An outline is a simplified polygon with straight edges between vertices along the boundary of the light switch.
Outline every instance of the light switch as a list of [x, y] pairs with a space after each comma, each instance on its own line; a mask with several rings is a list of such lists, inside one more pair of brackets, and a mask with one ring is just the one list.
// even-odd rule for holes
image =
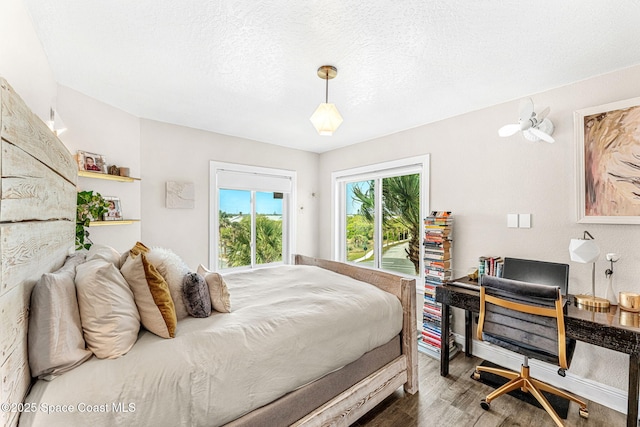
[[531, 228], [531, 214], [520, 214], [518, 215], [519, 219], [518, 221], [519, 223], [519, 227], [522, 228]]
[[507, 217], [507, 227], [510, 228], [518, 228], [518, 214], [508, 214]]

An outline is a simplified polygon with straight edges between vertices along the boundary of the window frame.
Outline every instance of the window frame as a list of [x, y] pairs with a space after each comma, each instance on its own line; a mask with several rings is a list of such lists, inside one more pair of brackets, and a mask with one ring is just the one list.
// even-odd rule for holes
[[[331, 174], [332, 190], [331, 199], [332, 203], [331, 207], [332, 251], [331, 255], [333, 260], [350, 263], [346, 259], [346, 248], [344, 244], [346, 237], [346, 184], [350, 182], [374, 180], [395, 176], [419, 173], [421, 198], [420, 203], [420, 218], [426, 218], [430, 208], [429, 195], [430, 181], [429, 172], [430, 154], [412, 157], [337, 171]], [[374, 221], [374, 260], [381, 260], [380, 245], [381, 247], [382, 221], [381, 215], [376, 215]], [[416, 287], [421, 288], [424, 280], [424, 246], [420, 245], [420, 274], [415, 277], [376, 267], [361, 266], [365, 268], [371, 268], [413, 278], [421, 278]], [[374, 189], [376, 201], [382, 200], [382, 185], [376, 185]], [[424, 221], [420, 223], [420, 234], [424, 236]]]
[[[210, 176], [209, 197], [210, 201], [209, 224], [209, 266], [212, 271], [231, 271], [255, 269], [282, 264], [290, 264], [292, 256], [295, 252], [295, 213], [297, 184], [296, 179], [297, 175], [296, 171], [281, 169], [215, 161], [210, 161]], [[251, 225], [252, 229], [251, 264], [246, 266], [233, 267], [222, 269], [218, 268], [218, 249], [220, 236], [219, 231], [219, 190], [228, 188], [219, 186], [219, 171], [247, 174], [248, 179], [253, 175], [270, 178], [282, 178], [290, 180], [290, 192], [284, 192], [283, 204], [282, 233], [282, 261], [257, 265], [255, 257], [255, 225], [256, 219], [255, 192], [271, 192], [265, 188], [253, 188], [240, 186], [234, 189], [250, 191], [251, 197]], [[273, 192], [282, 192], [281, 189], [274, 189]]]

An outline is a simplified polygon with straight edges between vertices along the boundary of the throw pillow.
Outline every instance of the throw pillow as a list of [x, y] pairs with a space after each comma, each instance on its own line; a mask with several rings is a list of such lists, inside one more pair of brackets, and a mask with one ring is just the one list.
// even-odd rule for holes
[[100, 244], [93, 244], [89, 250], [86, 255], [86, 261], [90, 261], [94, 259], [102, 259], [106, 261], [110, 262], [118, 268], [122, 267], [121, 266], [120, 259], [120, 254], [113, 248], [109, 246]]
[[145, 254], [147, 260], [153, 265], [166, 281], [175, 307], [176, 317], [178, 321], [188, 317], [189, 314], [183, 298], [183, 281], [185, 276], [190, 270], [186, 263], [176, 254], [169, 249], [153, 247]]
[[211, 299], [212, 308], [216, 311], [224, 313], [230, 313], [231, 311], [230, 295], [226, 284], [223, 278], [219, 273], [210, 271], [200, 263], [197, 273], [204, 277], [208, 286]]
[[174, 305], [166, 282], [157, 270], [146, 258], [144, 252], [139, 255], [135, 257], [129, 257], [123, 266], [121, 271], [133, 292], [135, 303], [139, 311], [142, 325], [151, 332], [163, 338], [174, 338], [177, 321]]
[[33, 288], [31, 296], [28, 335], [28, 353], [31, 375], [40, 379], [50, 380], [70, 370], [86, 361], [92, 354], [86, 347], [81, 324], [74, 280], [76, 266], [84, 261], [84, 255], [74, 254], [66, 259], [65, 264], [58, 270], [52, 273], [47, 273], [42, 276]]
[[133, 248], [129, 251], [129, 255], [133, 257], [137, 256], [142, 253], [147, 253], [150, 249], [142, 243], [137, 241]]
[[187, 311], [192, 317], [203, 318], [210, 316], [211, 312], [211, 298], [209, 293], [208, 286], [204, 278], [199, 274], [190, 272], [184, 276], [183, 291], [184, 300]]
[[111, 263], [100, 259], [96, 259], [79, 265], [76, 270], [76, 289], [81, 322], [87, 347], [99, 358], [117, 358], [127, 353], [136, 342], [140, 326], [140, 319], [131, 290], [119, 270]]

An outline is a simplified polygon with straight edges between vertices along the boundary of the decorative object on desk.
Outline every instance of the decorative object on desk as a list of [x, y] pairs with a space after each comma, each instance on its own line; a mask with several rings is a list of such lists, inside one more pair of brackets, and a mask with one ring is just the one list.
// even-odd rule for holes
[[593, 237], [588, 231], [584, 231], [583, 239], [571, 239], [569, 247], [570, 257], [572, 261], [585, 264], [592, 263], [592, 295], [580, 294], [574, 296], [577, 303], [584, 306], [600, 308], [607, 308], [610, 304], [607, 299], [596, 297], [595, 288], [595, 265], [600, 253], [600, 249], [594, 241]]
[[108, 211], [108, 204], [100, 194], [92, 191], [79, 191], [77, 197], [76, 240], [76, 250], [89, 249], [93, 243], [89, 238], [89, 233], [88, 228], [91, 221], [101, 218], [104, 213]]
[[619, 292], [619, 304], [621, 309], [632, 312], [640, 312], [640, 294], [632, 292]]
[[613, 288], [613, 264], [620, 259], [620, 255], [613, 253], [607, 253], [606, 258], [610, 263], [610, 268], [605, 271], [605, 276], [607, 279], [608, 284], [607, 289], [605, 293], [605, 297], [610, 303], [610, 305], [617, 305], [618, 303], [615, 292]]
[[104, 213], [103, 218], [104, 221], [116, 221], [123, 220], [120, 199], [117, 197], [108, 196], [103, 198], [108, 203], [107, 211]]
[[98, 173], [107, 173], [106, 166], [106, 161], [105, 157], [99, 154], [78, 150], [77, 155], [78, 169], [81, 170]]
[[535, 142], [542, 140], [551, 143], [556, 142], [551, 136], [554, 130], [553, 124], [546, 116], [550, 110], [548, 107], [538, 114], [535, 113], [533, 101], [529, 98], [520, 102], [520, 112], [518, 124], [509, 124], [500, 128], [498, 132], [499, 136], [506, 137], [513, 135], [518, 132], [522, 132], [522, 134], [527, 140]]
[[640, 318], [637, 312], [626, 311], [621, 305], [621, 309], [619, 312], [619, 324], [623, 326], [640, 327]]
[[470, 280], [478, 280], [478, 268], [473, 267], [468, 271], [467, 275]]
[[640, 149], [640, 134], [636, 131], [640, 125], [640, 97], [576, 111], [574, 116], [575, 134], [577, 139], [576, 146], [576, 165], [578, 194], [576, 198], [578, 203], [577, 210], [578, 222], [589, 223], [640, 224], [640, 201], [637, 196], [637, 184], [640, 179], [640, 171], [637, 166], [638, 162], [637, 153]]
[[129, 177], [130, 175], [130, 168], [126, 167], [120, 167], [119, 170], [119, 175], [125, 177]]
[[172, 209], [193, 209], [195, 206], [195, 190], [193, 182], [183, 182], [167, 181], [166, 186], [166, 207]]
[[112, 175], [116, 175], [118, 176], [120, 175], [120, 171], [118, 167], [115, 165], [110, 165], [108, 168], [108, 174]]

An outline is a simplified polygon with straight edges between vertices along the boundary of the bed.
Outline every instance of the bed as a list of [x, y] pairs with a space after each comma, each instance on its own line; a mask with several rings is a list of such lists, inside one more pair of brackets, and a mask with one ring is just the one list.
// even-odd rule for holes
[[[2, 287], [0, 291], [2, 377], [0, 422], [4, 425], [154, 425], [227, 425], [231, 426], [296, 425], [350, 425], [402, 385], [410, 395], [418, 391], [415, 280], [335, 262], [297, 255], [291, 264], [249, 272], [225, 275], [234, 308], [232, 313], [217, 313], [204, 319], [190, 318], [178, 322], [174, 339], [164, 340], [142, 329], [129, 353], [113, 361], [93, 357], [51, 381], [31, 381], [27, 348], [30, 292], [42, 274], [59, 269], [73, 248], [75, 224], [76, 164], [66, 148], [28, 108], [5, 81], [0, 79], [1, 93], [0, 135], [2, 139], [2, 197], [0, 201], [0, 249], [2, 253]], [[72, 405], [74, 413], [64, 412], [64, 405]], [[218, 333], [223, 330], [232, 334], [225, 339]], [[300, 333], [303, 323], [310, 329]]]

